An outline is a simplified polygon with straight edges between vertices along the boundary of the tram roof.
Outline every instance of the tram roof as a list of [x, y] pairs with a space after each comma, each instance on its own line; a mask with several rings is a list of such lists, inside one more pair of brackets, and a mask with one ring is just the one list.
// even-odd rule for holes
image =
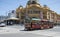
[[32, 20], [41, 21], [41, 19], [33, 18], [32, 19]]
[[45, 19], [44, 19], [32, 18], [32, 20], [39, 21], [49, 21]]

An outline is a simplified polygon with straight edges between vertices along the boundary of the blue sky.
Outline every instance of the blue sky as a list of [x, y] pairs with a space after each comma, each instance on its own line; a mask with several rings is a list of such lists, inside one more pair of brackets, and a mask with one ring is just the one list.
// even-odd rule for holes
[[[7, 13], [11, 10], [16, 10], [16, 8], [17, 8], [21, 5], [25, 7], [28, 0], [0, 0], [0, 15], [7, 15]], [[39, 0], [39, 3], [43, 6], [45, 3], [49, 8], [50, 6], [50, 9], [58, 13], [59, 15], [60, 13], [60, 0]]]

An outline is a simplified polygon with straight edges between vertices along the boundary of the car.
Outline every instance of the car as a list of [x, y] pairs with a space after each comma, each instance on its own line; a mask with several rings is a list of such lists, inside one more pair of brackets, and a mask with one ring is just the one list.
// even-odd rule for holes
[[4, 23], [0, 23], [0, 27], [5, 27], [7, 25]]

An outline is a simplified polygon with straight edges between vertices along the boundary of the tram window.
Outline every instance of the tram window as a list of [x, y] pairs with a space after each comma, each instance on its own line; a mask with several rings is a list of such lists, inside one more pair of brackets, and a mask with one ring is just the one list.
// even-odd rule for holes
[[37, 23], [39, 26], [41, 24], [38, 20]]
[[39, 24], [38, 22], [37, 24]]
[[30, 21], [25, 21], [25, 23], [30, 23]]
[[40, 23], [43, 24], [43, 22]]
[[40, 25], [42, 22], [39, 22]]

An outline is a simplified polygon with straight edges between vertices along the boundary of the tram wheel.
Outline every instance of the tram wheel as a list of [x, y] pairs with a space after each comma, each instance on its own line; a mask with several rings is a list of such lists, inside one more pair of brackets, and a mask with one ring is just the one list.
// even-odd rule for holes
[[51, 27], [48, 26], [47, 28], [49, 29]]
[[39, 28], [42, 30], [45, 28], [43, 27]]

